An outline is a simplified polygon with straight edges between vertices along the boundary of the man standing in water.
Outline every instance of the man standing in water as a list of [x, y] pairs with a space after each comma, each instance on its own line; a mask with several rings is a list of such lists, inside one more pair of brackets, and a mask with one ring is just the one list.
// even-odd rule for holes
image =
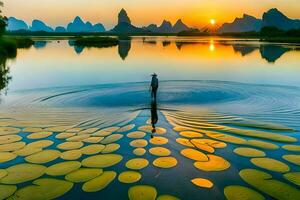
[[151, 90], [151, 94], [152, 100], [156, 101], [157, 91], [159, 84], [157, 76], [158, 75], [154, 73], [153, 75], [152, 73], [152, 79], [150, 88]]

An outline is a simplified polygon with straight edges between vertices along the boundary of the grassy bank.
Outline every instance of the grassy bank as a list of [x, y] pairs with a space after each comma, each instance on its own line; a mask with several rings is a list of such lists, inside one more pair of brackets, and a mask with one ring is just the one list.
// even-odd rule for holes
[[299, 43], [300, 45], [300, 37], [264, 37], [259, 39], [261, 40], [259, 41], [265, 42], [280, 43]]
[[74, 43], [76, 46], [93, 47], [101, 48], [102, 47], [108, 47], [117, 46], [119, 44], [119, 40], [117, 38], [109, 37], [79, 37], [75, 39]]

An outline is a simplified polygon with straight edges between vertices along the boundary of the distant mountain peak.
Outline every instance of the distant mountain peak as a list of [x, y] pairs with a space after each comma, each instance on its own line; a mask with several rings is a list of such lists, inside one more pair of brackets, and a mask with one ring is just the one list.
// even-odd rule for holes
[[123, 23], [131, 24], [131, 21], [127, 14], [126, 10], [123, 8], [122, 8], [119, 13], [118, 16], [118, 24]]

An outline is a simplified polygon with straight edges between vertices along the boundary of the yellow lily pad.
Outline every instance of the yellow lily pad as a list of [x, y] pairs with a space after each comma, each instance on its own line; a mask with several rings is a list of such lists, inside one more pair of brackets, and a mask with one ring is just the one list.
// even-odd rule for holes
[[104, 155], [98, 155], [89, 157], [83, 160], [82, 163], [83, 166], [88, 167], [94, 168], [96, 167], [103, 168], [110, 167], [114, 165], [115, 165], [120, 162], [123, 158], [121, 155], [115, 154], [106, 154]]
[[284, 174], [284, 178], [293, 183], [299, 186], [300, 186], [300, 172], [290, 172], [292, 173], [288, 173]]
[[275, 199], [298, 199], [300, 195], [300, 190], [290, 185], [275, 179], [269, 174], [258, 170], [252, 169], [244, 169], [239, 172], [242, 179], [249, 184], [258, 190], [269, 195], [270, 196]]
[[176, 158], [172, 157], [161, 157], [159, 158], [158, 158], [153, 161], [153, 165], [160, 168], [171, 168], [176, 166], [177, 165], [177, 161]]
[[269, 142], [260, 141], [258, 140], [249, 140], [244, 144], [249, 145], [255, 147], [266, 149], [275, 150], [279, 148], [277, 145]]
[[18, 188], [14, 185], [0, 185], [0, 199], [2, 199], [0, 200], [5, 199], [9, 197], [14, 194], [17, 189]]
[[85, 139], [84, 139], [81, 141], [88, 143], [94, 143], [94, 144], [98, 143], [104, 139], [104, 137], [90, 137]]
[[161, 195], [155, 200], [180, 200], [180, 199], [174, 196], [170, 195]]
[[90, 128], [88, 129], [83, 130], [79, 132], [78, 131], [78, 135], [91, 134], [99, 130], [97, 129], [99, 128]]
[[51, 178], [41, 178], [43, 179], [38, 179], [33, 182], [33, 185], [26, 186], [20, 189], [12, 196], [8, 199], [15, 200], [15, 199], [26, 200], [39, 200], [43, 199], [44, 200], [48, 200], [55, 199], [63, 195], [72, 189], [73, 185], [73, 183], [64, 180], [60, 180]]
[[99, 144], [91, 144], [93, 145], [89, 145], [82, 148], [81, 149], [82, 154], [88, 155], [92, 155], [100, 153], [104, 148], [105, 150], [105, 145]]
[[84, 134], [82, 135], [77, 135], [67, 138], [66, 141], [71, 142], [80, 142], [84, 140], [85, 139], [89, 138], [90, 136], [91, 135]]
[[228, 145], [226, 143], [210, 139], [193, 139], [193, 141], [201, 144], [205, 144], [210, 146], [214, 148], [224, 148]]
[[22, 141], [22, 137], [18, 135], [3, 135], [5, 136], [0, 136], [0, 145], [2, 144], [6, 144], [20, 141], [21, 139]]
[[66, 175], [65, 178], [67, 180], [76, 183], [85, 182], [95, 178], [99, 176], [103, 173], [103, 170], [101, 169], [85, 168], [81, 168], [79, 169], [74, 171]]
[[120, 147], [120, 145], [115, 143], [111, 143], [113, 144], [109, 144], [105, 146], [105, 147], [101, 152], [101, 153], [106, 154], [107, 153], [111, 153], [117, 151]]
[[208, 137], [212, 138], [225, 142], [235, 144], [243, 144], [247, 142], [245, 139], [234, 136], [229, 135], [225, 134], [223, 134], [216, 132], [209, 131], [205, 131], [205, 133]]
[[29, 147], [25, 146], [24, 148], [14, 151], [13, 153], [19, 156], [28, 156], [38, 152], [42, 151], [42, 148]]
[[60, 158], [64, 160], [75, 160], [79, 159], [82, 155], [82, 151], [80, 149], [77, 149], [73, 150], [65, 151], [61, 153]]
[[0, 180], [1, 183], [6, 184], [17, 184], [22, 183], [33, 180], [37, 179], [45, 173], [46, 167], [41, 165], [31, 164], [24, 163], [22, 164], [18, 164], [10, 167], [6, 169], [6, 170], [8, 174]]
[[159, 156], [168, 156], [172, 153], [171, 152], [169, 149], [162, 147], [153, 147], [155, 148], [151, 148], [149, 151], [152, 155]]
[[26, 145], [26, 148], [46, 148], [52, 145], [53, 143], [54, 145], [54, 142], [50, 140], [41, 140], [39, 141], [33, 142]]
[[141, 131], [133, 131], [135, 132], [128, 133], [127, 136], [128, 138], [139, 139], [144, 138], [146, 135], [146, 133]]
[[26, 161], [30, 163], [41, 164], [45, 163], [50, 162], [60, 157], [61, 152], [56, 150], [44, 150], [37, 153], [30, 155], [26, 157], [25, 158]]
[[15, 151], [20, 149], [22, 148], [27, 144], [24, 142], [13, 142], [15, 143], [4, 144], [0, 145], [0, 152], [3, 151], [1, 152]]
[[16, 158], [17, 156], [16, 154], [8, 152], [0, 152], [0, 163], [4, 163], [12, 160]]
[[79, 128], [70, 128], [72, 129], [68, 129], [64, 132], [74, 133], [77, 133], [81, 131], [83, 129]]
[[62, 143], [58, 145], [57, 146], [58, 149], [67, 150], [79, 149], [80, 148], [84, 145], [82, 142], [66, 142]]
[[214, 153], [215, 149], [212, 147], [206, 144], [204, 144], [197, 142], [198, 141], [193, 139], [190, 141], [197, 149], [205, 151], [209, 153]]
[[104, 171], [103, 174], [85, 183], [84, 183], [82, 187], [83, 191], [88, 192], [96, 192], [101, 190], [108, 186], [115, 178], [117, 174], [113, 171]]
[[132, 159], [128, 161], [127, 160], [126, 167], [133, 170], [140, 170], [148, 166], [149, 165], [149, 161], [143, 158], [135, 158], [133, 159]]
[[188, 158], [193, 160], [198, 161], [204, 162], [209, 160], [207, 156], [203, 153], [197, 150], [193, 149], [183, 149], [180, 153], [184, 156]]
[[196, 178], [190, 181], [195, 185], [199, 187], [206, 188], [212, 188], [213, 186], [213, 184], [210, 180], [202, 178]]
[[135, 126], [135, 124], [129, 124], [131, 125], [127, 125], [120, 128], [117, 132], [126, 132], [132, 130]]
[[230, 167], [230, 163], [225, 159], [219, 156], [218, 156], [211, 154], [206, 155], [208, 156], [209, 160], [206, 162], [195, 162], [194, 165], [196, 168], [205, 171], [222, 171], [228, 169]]
[[270, 158], [252, 158], [251, 161], [253, 164], [259, 167], [272, 171], [284, 173], [284, 172], [288, 172], [290, 169], [288, 165], [284, 164], [284, 163], [274, 159]]
[[47, 168], [46, 173], [47, 174], [51, 176], [58, 176], [65, 175], [80, 168], [81, 167], [81, 163], [77, 161], [66, 161], [68, 162], [63, 162], [55, 164]]
[[70, 132], [62, 132], [64, 133], [57, 134], [55, 137], [55, 138], [60, 139], [66, 139], [72, 137], [76, 135], [76, 133]]
[[120, 129], [118, 128], [120, 127], [108, 127], [110, 128], [106, 128], [98, 131], [93, 134], [93, 136], [97, 136], [104, 137], [110, 135], [114, 132]]
[[72, 128], [68, 126], [53, 126], [51, 127], [45, 128], [44, 131], [57, 132], [62, 132], [67, 131], [65, 130]]
[[23, 129], [22, 132], [29, 133], [39, 132], [43, 131], [43, 129], [39, 127], [27, 127]]
[[300, 145], [286, 145], [282, 146], [282, 148], [289, 151], [300, 152]]
[[0, 169], [0, 179], [6, 176], [8, 173], [5, 169]]
[[154, 145], [164, 145], [168, 143], [168, 139], [164, 137], [156, 137], [158, 136], [154, 137], [150, 139], [150, 143]]
[[128, 194], [129, 200], [155, 200], [157, 195], [157, 192], [155, 188], [151, 186], [145, 185], [136, 185], [138, 186], [134, 186], [129, 189]]
[[122, 138], [123, 138], [123, 135], [121, 134], [112, 134], [114, 135], [110, 135], [104, 138], [101, 142], [101, 144], [107, 144], [116, 142]]
[[234, 153], [235, 153], [241, 156], [248, 157], [263, 157], [267, 155], [262, 151], [256, 149], [250, 148], [244, 148], [240, 147], [235, 149], [234, 148]]
[[191, 131], [182, 131], [184, 132], [180, 132], [179, 134], [184, 137], [189, 138], [199, 138], [203, 137], [203, 134], [197, 132]]
[[243, 186], [236, 185], [232, 185], [224, 188], [224, 193], [227, 199], [230, 200], [265, 200], [264, 196], [263, 196], [259, 193], [254, 190], [251, 189]]
[[190, 141], [190, 140], [183, 138], [177, 138], [176, 141], [178, 143], [185, 146], [190, 147], [194, 147], [194, 146]]
[[143, 139], [137, 139], [135, 140], [134, 140], [130, 142], [130, 146], [140, 148], [146, 147], [148, 145], [148, 141]]
[[294, 163], [292, 164], [299, 165], [300, 167], [300, 155], [284, 155], [281, 157], [289, 162]]
[[123, 173], [119, 174], [118, 178], [119, 182], [128, 184], [138, 182], [141, 178], [142, 177], [140, 173], [135, 171], [124, 171], [126, 172], [121, 172]]
[[26, 137], [29, 139], [41, 139], [46, 138], [52, 135], [54, 133], [52, 132], [48, 132], [44, 131], [42, 132], [36, 132], [31, 134]]
[[20, 129], [16, 128], [8, 127], [0, 127], [0, 135], [6, 135], [15, 134], [20, 132]]
[[138, 156], [141, 156], [145, 154], [146, 152], [147, 151], [143, 148], [137, 148], [133, 150], [133, 153]]

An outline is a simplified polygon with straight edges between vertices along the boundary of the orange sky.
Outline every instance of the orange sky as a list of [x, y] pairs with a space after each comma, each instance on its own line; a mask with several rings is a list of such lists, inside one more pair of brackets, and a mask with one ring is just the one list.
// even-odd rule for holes
[[217, 23], [230, 22], [236, 17], [240, 17], [244, 12], [257, 17], [261, 17], [263, 12], [271, 8], [276, 7], [291, 18], [300, 18], [300, 5], [299, 0], [3, 0], [5, 6], [2, 10], [6, 16], [14, 16], [18, 18], [24, 19], [27, 23], [31, 23], [32, 19], [40, 19], [52, 26], [65, 25], [72, 20], [77, 15], [81, 16], [84, 20], [88, 20], [94, 23], [99, 22], [103, 23], [106, 28], [111, 28], [116, 24], [118, 11], [123, 7], [126, 9], [133, 23], [138, 26], [147, 25], [151, 23], [160, 24], [163, 18], [175, 23], [178, 18], [182, 18], [185, 23], [194, 27], [201, 27], [209, 23], [210, 19], [216, 19]]

